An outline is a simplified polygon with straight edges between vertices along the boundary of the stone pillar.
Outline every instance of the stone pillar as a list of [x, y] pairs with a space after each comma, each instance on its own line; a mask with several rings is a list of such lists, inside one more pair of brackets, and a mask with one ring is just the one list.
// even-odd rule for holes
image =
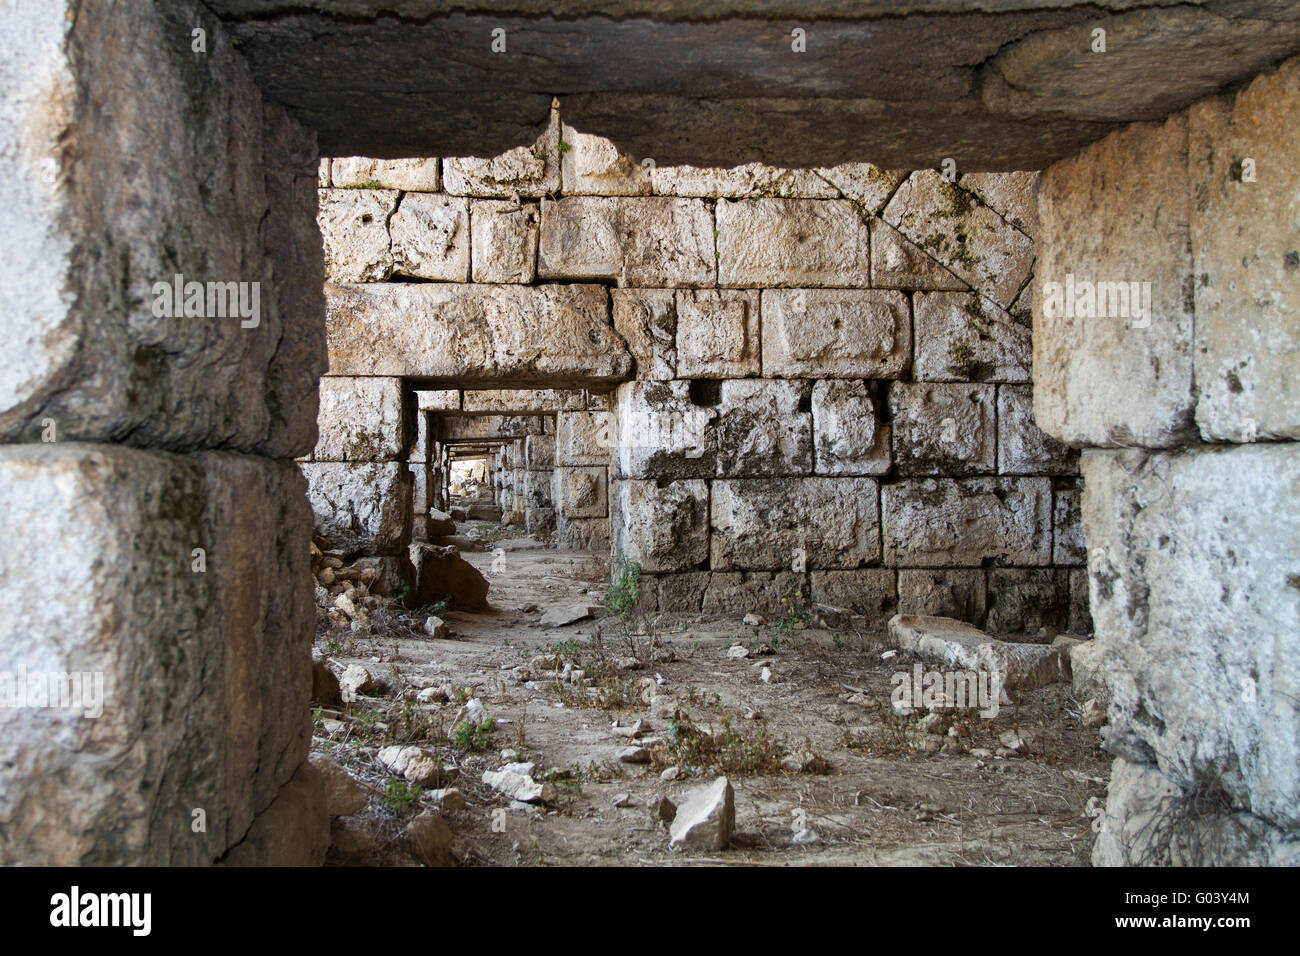
[[1083, 457], [1083, 523], [1091, 601], [1110, 704], [1105, 746], [1116, 756], [1105, 815], [1093, 854], [1094, 864], [1275, 864], [1300, 862], [1300, 589], [1300, 378], [1300, 205], [1300, 132], [1292, 120], [1300, 106], [1300, 59], [1293, 59], [1234, 95], [1205, 100], [1159, 124], [1133, 124], [1045, 171], [1039, 198], [1040, 254], [1034, 310], [1035, 404], [1039, 425], [1059, 439], [1087, 449]]

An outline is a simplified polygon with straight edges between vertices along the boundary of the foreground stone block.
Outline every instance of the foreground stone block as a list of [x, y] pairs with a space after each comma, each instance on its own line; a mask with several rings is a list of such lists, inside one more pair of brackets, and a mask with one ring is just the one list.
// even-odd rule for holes
[[1107, 749], [1128, 761], [1155, 762], [1162, 774], [1187, 791], [1215, 780], [1233, 804], [1280, 828], [1293, 831], [1300, 822], [1300, 766], [1294, 758], [1300, 743], [1300, 629], [1280, 624], [1300, 620], [1300, 514], [1293, 505], [1300, 482], [1300, 451], [1292, 443], [1197, 450], [1176, 454], [1089, 451], [1084, 454], [1084, 527], [1087, 538], [1093, 616], [1112, 695]]
[[632, 561], [639, 562], [644, 573], [693, 571], [709, 559], [709, 487], [703, 480], [685, 480], [662, 483], [653, 481], [622, 480], [614, 482], [611, 503], [611, 527], [614, 551]]
[[608, 503], [606, 481], [606, 468], [602, 466], [589, 467], [557, 467], [554, 472], [554, 490], [553, 499], [557, 513], [568, 518], [599, 518], [608, 516]]
[[793, 570], [859, 567], [880, 559], [879, 518], [876, 481], [869, 478], [834, 478], [810, 477], [794, 479], [721, 479], [713, 482], [711, 504], [711, 567], [716, 570]]
[[712, 214], [702, 200], [649, 197], [627, 198], [569, 197], [543, 201], [538, 270], [540, 279], [618, 279], [622, 284], [653, 287], [706, 286], [716, 282]]
[[324, 377], [320, 384], [319, 438], [313, 456], [318, 461], [378, 461], [404, 458], [411, 439], [412, 417], [405, 405], [400, 378]]
[[334, 187], [353, 188], [359, 187], [424, 192], [437, 192], [439, 188], [439, 163], [437, 158], [417, 158], [386, 160], [363, 157], [334, 157], [330, 164], [331, 180]]
[[679, 807], [670, 829], [670, 845], [677, 849], [691, 848], [714, 851], [724, 849], [730, 842], [734, 826], [734, 791], [726, 777], [719, 777], [711, 785], [696, 792]]
[[562, 140], [569, 148], [562, 153], [561, 162], [563, 193], [570, 194], [624, 196], [646, 195], [652, 191], [651, 170], [620, 154], [614, 143], [604, 137], [582, 133], [565, 124], [562, 127]]
[[702, 291], [676, 293], [676, 374], [683, 378], [737, 378], [760, 374], [759, 297], [758, 292]]
[[399, 195], [396, 191], [369, 189], [328, 189], [320, 191], [320, 207], [317, 219], [324, 245], [326, 278], [333, 282], [374, 282], [386, 280], [392, 272], [392, 255], [388, 223], [397, 205]]
[[469, 208], [467, 199], [433, 194], [410, 194], [403, 197], [388, 223], [394, 274], [442, 281], [463, 282], [469, 280], [471, 244]]
[[472, 278], [474, 282], [488, 282], [529, 284], [535, 279], [539, 233], [540, 213], [538, 205], [506, 200], [476, 200], [471, 203]]
[[751, 477], [789, 475], [806, 475], [812, 473], [812, 421], [808, 410], [808, 386], [804, 383], [773, 380], [739, 380], [722, 381], [717, 418], [712, 422], [717, 452], [717, 474], [724, 477]]
[[898, 610], [901, 614], [952, 618], [982, 628], [987, 615], [988, 606], [985, 573], [982, 569], [905, 569], [898, 572]]
[[998, 473], [1003, 474], [1072, 475], [1078, 472], [1078, 452], [1060, 443], [1042, 431], [1034, 420], [1032, 385], [1003, 385], [998, 388], [997, 401], [997, 415]]
[[714, 476], [717, 465], [717, 436], [712, 424], [719, 414], [714, 407], [699, 407], [692, 401], [689, 382], [677, 380], [666, 382], [636, 381], [620, 386], [615, 394], [616, 412], [612, 417], [617, 430], [614, 446], [615, 462], [619, 476], [630, 478], [677, 478]]
[[884, 626], [891, 617], [898, 612], [898, 594], [895, 570], [885, 568], [867, 568], [851, 570], [813, 571], [809, 576], [812, 603], [848, 609], [866, 617], [866, 626], [873, 629]]
[[526, 286], [397, 283], [326, 287], [327, 329], [332, 374], [408, 376], [497, 385], [505, 378], [519, 384], [580, 385], [629, 377], [632, 362], [620, 338], [610, 326], [607, 294], [603, 287], [590, 285]]
[[1031, 330], [982, 296], [968, 293], [916, 293], [913, 297], [916, 330], [915, 378], [926, 381], [1027, 382], [1031, 380], [1032, 342]]
[[995, 391], [993, 386], [897, 382], [890, 389], [893, 453], [900, 475], [937, 474], [959, 476], [995, 472], [997, 449]]
[[848, 475], [885, 474], [891, 466], [890, 427], [878, 420], [873, 395], [865, 382], [824, 380], [813, 385], [811, 401], [815, 455], [814, 469], [818, 474]]
[[415, 607], [447, 601], [450, 607], [471, 611], [479, 611], [488, 609], [487, 596], [490, 584], [477, 569], [462, 558], [457, 547], [416, 544], [411, 547], [411, 556], [414, 564], [416, 585], [408, 605]]
[[320, 462], [302, 463], [301, 469], [308, 482], [308, 494], [318, 531], [335, 546], [351, 554], [397, 554], [409, 545], [412, 523], [412, 478], [405, 464], [399, 461], [383, 462]]
[[774, 377], [825, 377], [898, 378], [909, 365], [911, 348], [910, 312], [906, 297], [899, 292], [867, 290], [840, 291], [799, 289], [763, 291], [761, 305], [763, 320], [762, 351], [764, 375]]
[[634, 360], [637, 379], [668, 380], [676, 377], [677, 352], [676, 347], [677, 321], [675, 294], [672, 290], [611, 289], [614, 328], [625, 340]]
[[853, 204], [844, 200], [759, 199], [717, 203], [718, 283], [724, 286], [775, 287], [866, 287], [870, 285], [869, 229], [865, 220]]
[[882, 487], [882, 511], [884, 558], [886, 564], [917, 567], [982, 566], [986, 561], [1004, 565], [1037, 566], [1049, 564], [1051, 553], [1051, 480], [1046, 478], [978, 478], [959, 480], [935, 479], [909, 479]]

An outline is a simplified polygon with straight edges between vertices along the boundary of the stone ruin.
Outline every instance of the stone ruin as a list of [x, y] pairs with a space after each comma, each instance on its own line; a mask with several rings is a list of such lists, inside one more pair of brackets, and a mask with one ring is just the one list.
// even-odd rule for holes
[[[56, 2], [0, 8], [5, 277], [0, 281], [9, 346], [0, 392], [0, 586], [8, 612], [1, 669], [9, 674], [101, 674], [106, 705], [98, 719], [53, 706], [0, 707], [0, 863], [319, 863], [330, 827], [320, 773], [311, 763], [312, 527], [349, 556], [371, 559], [377, 591], [418, 587], [420, 543], [437, 544], [454, 461], [481, 460], [490, 481], [474, 507], [570, 546], [637, 561], [649, 611], [767, 610], [791, 591], [884, 628], [894, 614], [944, 615], [994, 631], [1089, 633], [1110, 701], [1105, 745], [1115, 758], [1094, 863], [1295, 863], [1300, 842], [1300, 453], [1300, 206], [1300, 13], [1268, 0], [1169, 6], [915, 3], [841, 17], [819, 4], [775, 4], [758, 19], [736, 4], [593, 4], [500, 6], [411, 0], [394, 16], [367, 0], [331, 12], [310, 1]], [[817, 59], [791, 47], [797, 29], [823, 44]], [[456, 67], [427, 58], [440, 45], [467, 51]]]

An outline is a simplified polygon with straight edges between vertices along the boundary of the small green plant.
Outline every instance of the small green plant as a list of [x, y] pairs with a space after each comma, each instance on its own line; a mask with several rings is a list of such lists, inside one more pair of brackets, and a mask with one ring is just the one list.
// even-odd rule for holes
[[477, 726], [468, 720], [454, 731], [453, 742], [459, 749], [470, 752], [480, 752], [488, 749], [493, 745], [496, 726], [495, 720], [490, 718]]
[[563, 155], [570, 151], [573, 148], [571, 144], [566, 141], [561, 139], [558, 145], [558, 152]]
[[384, 809], [390, 813], [396, 815], [404, 812], [417, 803], [423, 791], [421, 787], [398, 778], [392, 778], [386, 786], [383, 802]]
[[611, 575], [605, 598], [606, 609], [626, 623], [636, 608], [640, 600], [641, 564], [629, 560], [621, 554], [617, 559], [618, 575]]
[[779, 601], [780, 607], [779, 617], [770, 624], [769, 628], [771, 635], [769, 642], [773, 648], [778, 647], [781, 640], [789, 637], [797, 627], [806, 623], [807, 618], [800, 589], [797, 585], [791, 585], [785, 591]]

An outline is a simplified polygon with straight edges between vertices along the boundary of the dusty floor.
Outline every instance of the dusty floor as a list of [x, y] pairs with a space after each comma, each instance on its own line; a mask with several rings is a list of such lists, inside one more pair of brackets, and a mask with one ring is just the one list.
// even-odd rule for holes
[[[662, 615], [626, 625], [602, 610], [607, 568], [594, 554], [551, 549], [526, 539], [505, 539], [488, 551], [464, 554], [491, 582], [492, 613], [446, 612], [452, 639], [435, 641], [400, 623], [364, 638], [321, 626], [316, 647], [338, 667], [358, 662], [388, 680], [390, 692], [317, 714], [313, 750], [333, 757], [371, 790], [370, 807], [347, 823], [370, 834], [353, 853], [330, 852], [333, 863], [411, 864], [401, 847], [401, 826], [421, 808], [419, 800], [406, 806], [388, 790], [393, 777], [375, 758], [378, 748], [394, 742], [418, 744], [438, 753], [469, 805], [446, 815], [454, 834], [453, 853], [462, 865], [734, 864], [739, 865], [1087, 865], [1092, 836], [1085, 808], [1091, 796], [1104, 797], [1109, 764], [1098, 731], [1083, 728], [1067, 683], [1032, 691], [988, 720], [970, 713], [930, 729], [955, 728], [942, 752], [926, 752], [921, 716], [898, 716], [891, 706], [891, 676], [913, 666], [905, 652], [884, 660], [886, 636], [797, 626], [788, 620], [747, 627], [739, 615], [710, 618]], [[667, 832], [650, 820], [649, 803], [664, 793], [676, 802], [724, 769], [735, 790], [737, 836], [731, 849], [711, 854], [669, 851]], [[482, 773], [505, 764], [507, 757], [536, 763], [536, 779], [554, 779], [559, 797], [552, 807], [510, 809], [510, 801], [480, 782]], [[449, 685], [460, 700], [476, 695], [497, 723], [493, 737], [459, 746], [444, 736], [458, 703], [422, 705], [414, 697], [423, 687]], [[558, 682], [553, 668], [525, 684], [512, 670], [547, 652], [586, 669], [595, 690]], [[631, 742], [610, 729], [641, 719], [649, 723], [651, 764], [628, 764], [617, 757]], [[541, 613], [556, 605], [588, 604], [597, 616], [560, 628], [540, 627]], [[627, 655], [632, 639], [649, 667], [617, 673], [604, 668], [595, 641], [598, 632], [607, 660]], [[826, 772], [792, 772], [779, 764], [790, 752], [824, 758]], [[1017, 731], [1025, 745], [1013, 756], [999, 740], [1008, 731]], [[748, 659], [726, 656], [735, 642], [750, 650]], [[638, 695], [653, 681], [656, 698], [648, 705]], [[770, 685], [759, 678], [764, 664], [778, 676]], [[660, 778], [668, 766], [679, 767], [678, 780]]]

